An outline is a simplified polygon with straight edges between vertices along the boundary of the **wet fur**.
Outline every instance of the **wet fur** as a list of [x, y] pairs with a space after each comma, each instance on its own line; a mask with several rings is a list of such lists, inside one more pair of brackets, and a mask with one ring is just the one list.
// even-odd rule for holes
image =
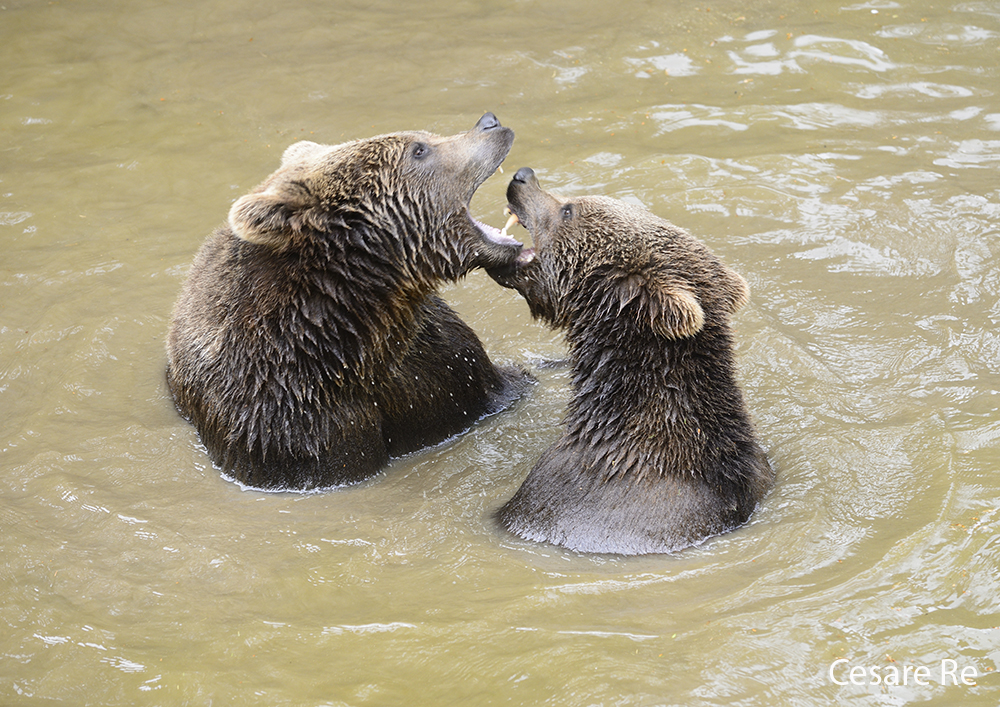
[[748, 299], [747, 283], [690, 235], [643, 209], [601, 196], [564, 200], [542, 191], [530, 170], [521, 170], [508, 187], [508, 202], [535, 239], [535, 251], [525, 251], [515, 266], [490, 271], [499, 283], [519, 290], [534, 315], [566, 332], [573, 372], [573, 392], [560, 438], [543, 453], [520, 488], [499, 512], [499, 520], [510, 531], [526, 539], [549, 542], [579, 551], [627, 554], [673, 552], [743, 524], [773, 482], [774, 474], [757, 442], [736, 378], [730, 317]]
[[304, 490], [358, 482], [378, 472], [388, 459], [440, 441], [467, 428], [472, 422], [509, 404], [527, 383], [522, 371], [494, 367], [475, 333], [435, 294], [439, 282], [457, 279], [474, 267], [509, 263], [520, 249], [486, 241], [470, 222], [465, 208], [477, 186], [492, 173], [508, 151], [514, 134], [484, 118], [472, 131], [447, 138], [419, 132], [387, 135], [332, 147], [303, 141], [287, 149], [280, 169], [231, 207], [229, 223], [215, 232], [200, 250], [176, 305], [168, 338], [167, 382], [180, 413], [195, 425], [214, 462], [236, 480], [255, 488]]

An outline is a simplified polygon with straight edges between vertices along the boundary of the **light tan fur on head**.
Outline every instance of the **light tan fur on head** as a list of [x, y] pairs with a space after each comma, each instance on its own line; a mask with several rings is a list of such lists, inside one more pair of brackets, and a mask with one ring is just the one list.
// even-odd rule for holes
[[617, 284], [619, 300], [619, 314], [629, 303], [636, 303], [636, 317], [645, 320], [653, 331], [669, 339], [683, 338], [692, 336], [702, 329], [705, 319], [703, 310], [696, 296], [688, 286], [678, 282], [669, 282], [657, 273], [651, 274], [639, 272], [624, 276]]
[[315, 157], [325, 152], [330, 150], [330, 146], [323, 145], [310, 141], [299, 141], [289, 146], [283, 153], [281, 163], [283, 167], [303, 162], [312, 157]]
[[324, 173], [335, 160], [337, 153], [348, 155], [350, 143], [335, 146], [323, 145], [309, 141], [300, 141], [289, 146], [282, 155], [281, 166], [253, 191], [235, 201], [229, 212], [228, 223], [234, 234], [245, 241], [278, 249], [284, 248], [295, 233], [308, 226], [321, 227], [319, 214], [313, 213], [318, 205], [313, 189], [323, 185]]
[[256, 244], [279, 248], [287, 241], [287, 222], [283, 208], [285, 200], [277, 195], [262, 192], [248, 194], [238, 199], [229, 210], [228, 221], [231, 229], [241, 239]]
[[[536, 245], [546, 261], [546, 250], [569, 273], [561, 280], [568, 285], [574, 278], [587, 290], [613, 285], [619, 314], [626, 312], [658, 335], [671, 339], [691, 337], [703, 329], [708, 318], [726, 317], [741, 307], [748, 300], [748, 288], [744, 279], [725, 265], [697, 240], [681, 229], [657, 217], [641, 207], [605, 197], [594, 196], [571, 199], [556, 198], [560, 210], [571, 204], [572, 216], [561, 220], [551, 219], [545, 233], [536, 232]], [[556, 296], [555, 308], [558, 312], [565, 297]]]

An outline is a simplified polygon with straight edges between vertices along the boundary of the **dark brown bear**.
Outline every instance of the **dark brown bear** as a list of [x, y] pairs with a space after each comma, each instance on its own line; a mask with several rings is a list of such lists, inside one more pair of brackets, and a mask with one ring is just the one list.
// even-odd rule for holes
[[258, 187], [232, 205], [228, 222], [201, 247], [174, 311], [168, 342], [167, 382], [180, 413], [195, 425], [214, 462], [227, 474], [251, 488], [304, 490], [358, 482], [378, 472], [389, 459], [444, 440], [510, 403], [527, 383], [523, 372], [495, 368], [474, 332], [435, 294], [440, 282], [459, 278], [474, 268], [511, 263], [522, 245], [472, 218], [467, 207], [476, 189], [497, 170], [512, 145], [514, 133], [486, 113], [470, 131], [446, 138], [420, 131], [392, 134], [331, 146], [299, 141], [285, 151], [280, 168]]
[[756, 439], [735, 377], [730, 317], [748, 299], [747, 283], [689, 234], [641, 208], [606, 197], [559, 198], [541, 190], [531, 169], [519, 169], [508, 187], [509, 210], [531, 233], [535, 249], [523, 249], [514, 267], [490, 269], [495, 280], [522, 293], [533, 315], [566, 332], [573, 373], [573, 390], [561, 437], [545, 451], [513, 498], [499, 511], [503, 526], [526, 539], [551, 542], [578, 551], [626, 554], [674, 552], [744, 523], [773, 481], [773, 473]]

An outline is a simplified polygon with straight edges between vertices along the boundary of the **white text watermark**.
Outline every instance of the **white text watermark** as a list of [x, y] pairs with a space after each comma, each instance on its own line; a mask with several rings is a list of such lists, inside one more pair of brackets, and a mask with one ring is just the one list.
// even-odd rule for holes
[[828, 672], [829, 678], [833, 683], [840, 685], [899, 685], [922, 686], [934, 683], [944, 685], [975, 686], [979, 673], [974, 666], [961, 666], [955, 659], [942, 659], [939, 665], [923, 665], [917, 666], [908, 664], [896, 665], [852, 665], [848, 659], [842, 657], [831, 664]]

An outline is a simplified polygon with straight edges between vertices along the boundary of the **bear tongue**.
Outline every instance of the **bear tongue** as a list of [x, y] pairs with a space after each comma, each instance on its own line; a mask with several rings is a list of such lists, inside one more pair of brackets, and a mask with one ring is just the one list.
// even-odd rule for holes
[[503, 231], [497, 229], [472, 217], [472, 221], [487, 240], [500, 245], [521, 247], [524, 245], [508, 235], [505, 230], [512, 224], [508, 222]]

